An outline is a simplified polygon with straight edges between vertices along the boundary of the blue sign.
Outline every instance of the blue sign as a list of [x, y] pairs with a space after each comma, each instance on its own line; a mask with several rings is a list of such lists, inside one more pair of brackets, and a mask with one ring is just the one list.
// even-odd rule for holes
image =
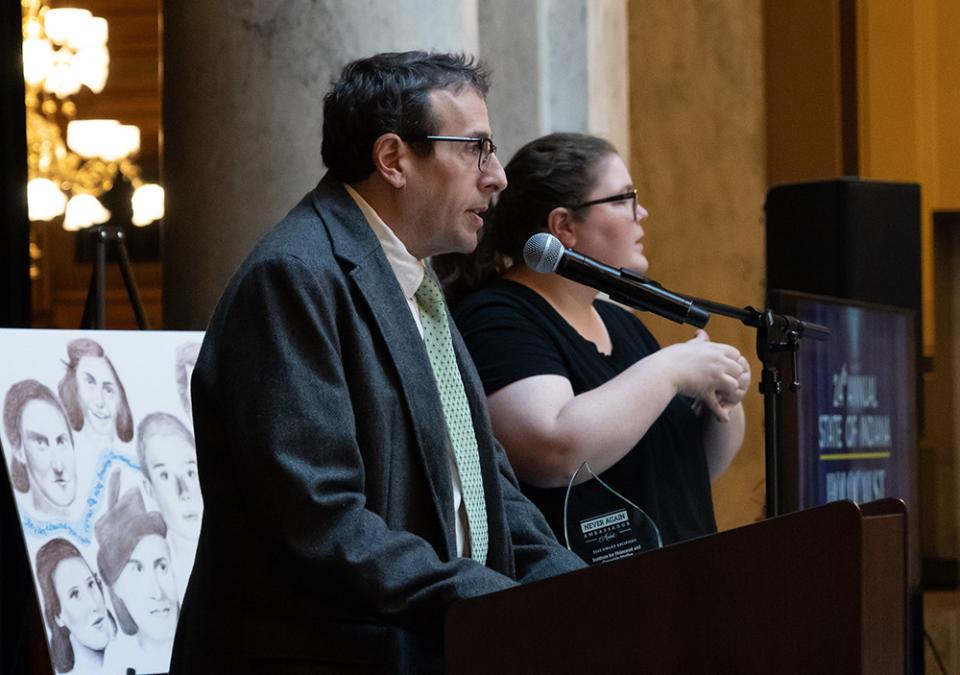
[[911, 506], [915, 447], [914, 374], [915, 353], [912, 332], [912, 315], [909, 311], [877, 306], [847, 304], [842, 301], [796, 296], [792, 308], [797, 318], [830, 327], [831, 335], [826, 341], [802, 340], [797, 359], [797, 372], [801, 386], [797, 396], [798, 472], [798, 509], [840, 500], [851, 500], [861, 504], [890, 496], [902, 499]]

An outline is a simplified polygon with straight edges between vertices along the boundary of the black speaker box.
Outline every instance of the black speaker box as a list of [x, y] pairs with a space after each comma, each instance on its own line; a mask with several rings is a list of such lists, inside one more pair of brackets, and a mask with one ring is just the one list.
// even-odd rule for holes
[[920, 188], [919, 184], [869, 181], [852, 178], [776, 185], [768, 191], [765, 202], [767, 267], [767, 289], [786, 289], [908, 308], [916, 312], [918, 339], [921, 335], [919, 322], [921, 317]]

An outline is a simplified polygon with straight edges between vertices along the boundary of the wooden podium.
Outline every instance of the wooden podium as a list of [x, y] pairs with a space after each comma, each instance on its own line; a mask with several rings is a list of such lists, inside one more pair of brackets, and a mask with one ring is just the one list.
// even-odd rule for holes
[[526, 673], [747, 673], [904, 674], [906, 666], [906, 509], [901, 501], [889, 499], [858, 506], [851, 502], [836, 502], [486, 596], [455, 603], [447, 613], [445, 627], [445, 671], [448, 675]]

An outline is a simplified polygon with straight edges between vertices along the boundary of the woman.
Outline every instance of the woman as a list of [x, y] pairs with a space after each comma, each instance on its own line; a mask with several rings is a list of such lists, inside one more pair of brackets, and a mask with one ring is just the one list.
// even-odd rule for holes
[[36, 557], [36, 573], [44, 604], [44, 616], [51, 635], [50, 641], [53, 664], [57, 672], [101, 672], [106, 648], [116, 633], [115, 621], [107, 609], [101, 585], [76, 547], [68, 540], [57, 538], [49, 541], [40, 548]]
[[442, 277], [450, 283], [457, 322], [485, 384], [494, 432], [504, 445], [527, 495], [542, 509], [558, 537], [563, 541], [563, 503], [568, 483], [576, 473], [576, 493], [587, 514], [591, 504], [602, 511], [611, 494], [582, 468], [587, 468], [653, 518], [664, 544], [716, 531], [710, 485], [736, 455], [743, 438], [744, 419], [741, 401], [750, 383], [749, 365], [734, 347], [711, 342], [702, 330], [689, 341], [661, 348], [639, 319], [622, 308], [596, 298], [596, 291], [557, 275], [536, 273], [523, 263], [522, 248], [530, 235], [548, 231], [564, 245], [608, 264], [646, 273], [648, 265], [641, 242], [647, 211], [638, 204], [629, 171], [612, 146], [602, 139], [580, 134], [551, 134], [523, 147], [506, 167], [508, 184], [490, 215], [476, 253], [436, 261]]
[[64, 376], [59, 384], [59, 392], [73, 429], [81, 433], [83, 441], [80, 445], [98, 450], [115, 447], [117, 439], [127, 444], [133, 437], [134, 425], [125, 390], [112, 363], [99, 343], [86, 337], [70, 341], [67, 346], [68, 359]]

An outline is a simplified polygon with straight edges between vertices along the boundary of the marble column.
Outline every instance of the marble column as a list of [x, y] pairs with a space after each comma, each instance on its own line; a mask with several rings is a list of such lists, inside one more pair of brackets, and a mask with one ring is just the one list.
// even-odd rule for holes
[[375, 52], [414, 49], [477, 52], [477, 0], [462, 0], [440, 3], [417, 0], [374, 1], [302, 0], [166, 0], [163, 4], [163, 180], [167, 190], [167, 213], [163, 228], [164, 292], [165, 326], [178, 329], [203, 329], [228, 278], [256, 240], [314, 186], [323, 172], [321, 159], [322, 97], [346, 62]]
[[505, 163], [520, 146], [538, 136], [557, 131], [593, 132], [611, 140], [625, 156], [629, 154], [629, 138], [626, 4], [624, 0], [481, 0], [479, 4], [479, 54], [493, 71], [494, 82], [488, 102], [501, 158]]

